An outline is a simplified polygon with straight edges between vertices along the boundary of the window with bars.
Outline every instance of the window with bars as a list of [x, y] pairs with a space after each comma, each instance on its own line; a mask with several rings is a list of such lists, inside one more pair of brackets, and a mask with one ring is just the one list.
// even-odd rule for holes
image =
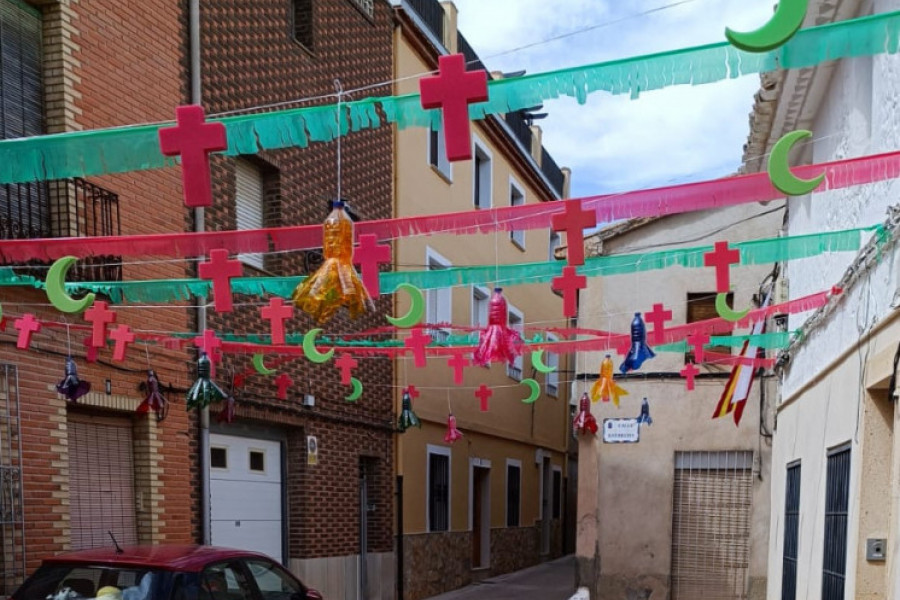
[[824, 527], [824, 546], [822, 600], [843, 600], [844, 594], [846, 567], [846, 557], [848, 545], [847, 533], [849, 501], [851, 455], [849, 446], [843, 446], [829, 452], [827, 460], [826, 489]]
[[314, 48], [313, 21], [313, 0], [292, 0], [291, 5], [291, 16], [292, 36], [294, 40], [311, 52]]
[[428, 531], [432, 532], [449, 531], [450, 501], [449, 491], [450, 487], [450, 461], [449, 450], [439, 449], [428, 449], [428, 482], [427, 487], [428, 497], [427, 501], [428, 509]]
[[[0, 139], [35, 136], [43, 133], [42, 44], [42, 17], [39, 11], [23, 2], [4, 0], [0, 3]], [[50, 194], [46, 182], [0, 185], [0, 231], [5, 239], [49, 236], [51, 224]]]
[[[514, 306], [510, 304], [508, 306], [508, 326], [519, 333], [520, 335], [524, 336], [524, 313]], [[507, 375], [511, 378], [517, 381], [521, 381], [523, 376], [523, 357], [520, 353], [511, 364], [507, 362]]]
[[[548, 395], [554, 397], [558, 397], [559, 391], [559, 354], [552, 352], [547, 352], [544, 356], [544, 364], [553, 370], [545, 374], [545, 390]], [[559, 337], [554, 334], [547, 334], [547, 342], [551, 343], [559, 341]]]
[[[715, 304], [716, 296], [716, 292], [704, 292], [702, 293], [689, 293], [687, 299], [687, 323], [691, 323], [719, 317]], [[707, 346], [703, 350], [723, 354], [731, 354], [731, 348], [727, 346]], [[689, 347], [685, 357], [685, 362], [695, 362], [693, 349]], [[733, 293], [729, 292], [727, 295], [727, 301], [729, 306], [733, 306]], [[730, 335], [728, 332], [724, 332], [718, 335]]]
[[518, 527], [520, 523], [521, 485], [521, 463], [518, 462], [508, 461], [507, 466], [506, 489], [506, 523], [507, 527]]
[[[443, 287], [445, 288], [428, 289], [425, 296], [426, 302], [426, 320], [428, 324], [446, 324], [452, 322], [452, 287]], [[451, 262], [428, 247], [426, 253], [426, 270], [437, 270], [453, 267]], [[434, 328], [427, 330], [435, 342], [444, 342], [449, 338], [450, 332], [447, 328]]]
[[798, 462], [787, 467], [785, 494], [784, 541], [783, 556], [782, 592], [781, 596], [782, 600], [796, 600], [796, 595], [799, 522], [801, 471], [801, 466]]
[[671, 600], [694, 600], [698, 598], [711, 598], [733, 600], [746, 600], [749, 565], [750, 535], [750, 521], [753, 479], [752, 473], [753, 451], [710, 452], [697, 451], [693, 452], [676, 452], [673, 497]]

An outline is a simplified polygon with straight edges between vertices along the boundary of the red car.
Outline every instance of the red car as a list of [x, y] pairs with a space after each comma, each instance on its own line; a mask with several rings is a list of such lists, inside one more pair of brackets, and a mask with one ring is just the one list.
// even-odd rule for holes
[[108, 600], [323, 600], [320, 593], [307, 587], [273, 559], [255, 552], [199, 545], [150, 545], [76, 551], [44, 559], [41, 566], [11, 597], [15, 600], [78, 600], [87, 599]]

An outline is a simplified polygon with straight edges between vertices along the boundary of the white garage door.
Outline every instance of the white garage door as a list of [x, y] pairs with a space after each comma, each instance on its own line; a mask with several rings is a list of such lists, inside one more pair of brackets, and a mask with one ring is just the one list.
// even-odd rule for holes
[[211, 541], [214, 545], [262, 552], [278, 560], [282, 560], [282, 492], [280, 443], [272, 441], [218, 434], [210, 434], [211, 467], [210, 471]]

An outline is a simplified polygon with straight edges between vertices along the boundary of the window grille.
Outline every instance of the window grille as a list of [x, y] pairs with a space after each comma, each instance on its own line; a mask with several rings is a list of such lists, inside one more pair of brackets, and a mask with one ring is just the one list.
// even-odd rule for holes
[[822, 600], [843, 600], [844, 596], [848, 534], [847, 530], [848, 518], [850, 478], [850, 448], [846, 446], [829, 453], [827, 461], [826, 490], [824, 526], [824, 546]]
[[781, 596], [782, 600], [796, 600], [798, 544], [801, 472], [800, 462], [788, 467], [787, 472], [785, 491], [785, 508], [784, 531], [782, 590]]
[[428, 457], [429, 479], [428, 499], [429, 519], [429, 531], [449, 531], [449, 486], [450, 482], [449, 461], [449, 456], [441, 454], [429, 453]]

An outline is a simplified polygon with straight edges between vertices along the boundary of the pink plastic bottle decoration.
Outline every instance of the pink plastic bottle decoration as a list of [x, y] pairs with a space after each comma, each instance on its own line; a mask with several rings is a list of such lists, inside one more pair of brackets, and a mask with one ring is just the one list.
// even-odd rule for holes
[[486, 366], [493, 362], [502, 362], [510, 364], [522, 353], [523, 343], [521, 336], [517, 330], [508, 327], [508, 306], [500, 288], [495, 288], [488, 307], [488, 326], [480, 333], [478, 345], [473, 355], [474, 364], [480, 366]]
[[447, 426], [447, 432], [444, 438], [446, 442], [451, 444], [460, 439], [463, 435], [457, 428], [456, 420], [455, 416], [451, 413], [448, 417]]
[[583, 434], [588, 432], [595, 436], [598, 426], [595, 418], [590, 411], [590, 400], [587, 393], [584, 392], [579, 402], [579, 411], [573, 422], [573, 427], [576, 432]]

